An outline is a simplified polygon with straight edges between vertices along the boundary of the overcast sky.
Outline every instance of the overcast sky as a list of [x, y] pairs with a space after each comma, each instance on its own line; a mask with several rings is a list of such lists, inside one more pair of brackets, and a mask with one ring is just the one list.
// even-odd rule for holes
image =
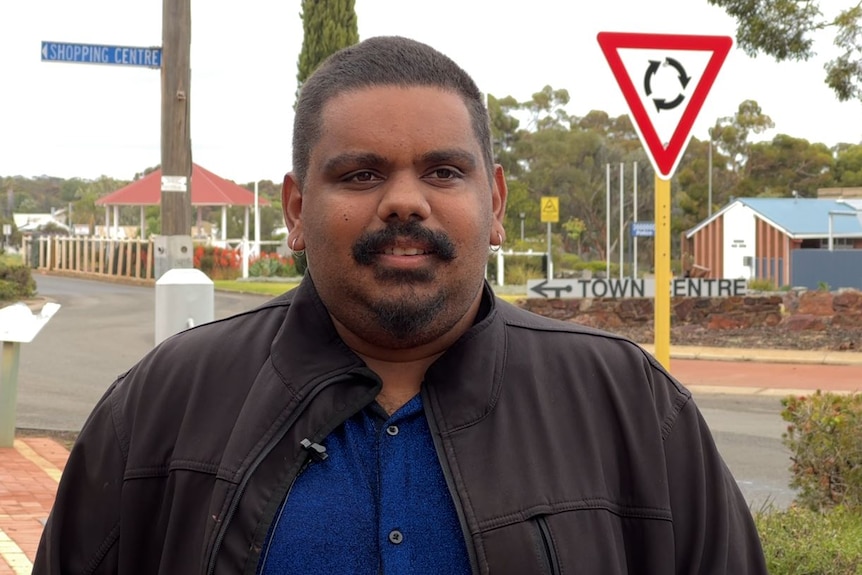
[[[3, 0], [0, 4], [0, 67], [4, 81], [0, 93], [0, 175], [98, 178], [101, 174], [124, 179], [160, 162], [160, 90], [158, 69], [40, 61], [41, 41], [147, 47], [161, 45], [161, 0]], [[403, 0], [356, 0], [360, 38], [393, 33], [427, 42], [452, 57], [474, 76], [482, 91], [524, 100], [547, 84], [571, 92], [570, 114], [583, 115], [596, 108], [617, 116], [628, 112], [623, 97], [596, 40], [597, 32], [612, 31], [735, 36], [734, 20], [704, 0], [605, 0], [588, 4], [566, 0], [437, 0], [428, 3]], [[193, 161], [225, 177], [244, 183], [258, 178], [279, 181], [291, 167], [290, 144], [297, 58], [303, 41], [299, 0], [192, 0], [191, 117]], [[716, 117], [732, 115], [744, 99], [756, 100], [777, 125], [765, 138], [781, 133], [831, 145], [862, 140], [862, 103], [839, 103], [824, 81], [823, 62], [835, 51], [828, 37], [817, 45], [821, 54], [809, 63], [776, 63], [768, 57], [748, 58], [738, 47], [732, 50], [694, 126], [693, 135], [704, 140]], [[847, 0], [823, 0], [824, 11], [833, 15]]]

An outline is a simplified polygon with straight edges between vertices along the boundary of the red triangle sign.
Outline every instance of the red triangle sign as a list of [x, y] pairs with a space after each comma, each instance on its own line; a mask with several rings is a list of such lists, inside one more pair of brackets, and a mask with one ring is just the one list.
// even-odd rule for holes
[[[692, 127], [712, 85], [733, 44], [732, 38], [727, 36], [707, 36], [601, 32], [597, 38], [600, 46], [621, 89], [630, 111], [630, 116], [658, 176], [663, 179], [671, 178], [690, 139]], [[639, 83], [636, 88], [633, 78]]]

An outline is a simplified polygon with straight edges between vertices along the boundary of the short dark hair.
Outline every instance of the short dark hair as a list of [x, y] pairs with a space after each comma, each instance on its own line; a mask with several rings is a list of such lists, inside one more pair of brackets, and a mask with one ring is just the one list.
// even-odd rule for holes
[[462, 97], [470, 115], [474, 133], [481, 147], [490, 182], [493, 171], [490, 124], [483, 96], [471, 77], [450, 58], [427, 45], [407, 38], [395, 36], [384, 36], [371, 38], [336, 52], [326, 59], [301, 87], [296, 107], [292, 142], [293, 170], [301, 186], [306, 179], [312, 149], [321, 136], [322, 110], [329, 100], [348, 91], [380, 86], [414, 87], [418, 86], [435, 87], [454, 92]]

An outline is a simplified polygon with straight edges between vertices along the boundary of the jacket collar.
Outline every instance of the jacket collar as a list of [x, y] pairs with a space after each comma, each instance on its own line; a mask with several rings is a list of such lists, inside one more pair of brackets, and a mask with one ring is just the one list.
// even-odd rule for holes
[[274, 369], [293, 393], [300, 394], [322, 380], [338, 376], [353, 370], [365, 367], [364, 362], [345, 344], [336, 331], [328, 311], [319, 296], [310, 277], [307, 273], [299, 286], [284, 296], [290, 302], [284, 323], [274, 339], [271, 350], [271, 356]]
[[[476, 422], [489, 413], [499, 394], [506, 354], [506, 335], [505, 324], [498, 312], [496, 298], [487, 281], [483, 287], [483, 304], [481, 308], [486, 313], [428, 369], [423, 386], [431, 399], [439, 408], [440, 425], [441, 431], [469, 425]], [[291, 302], [284, 324], [273, 342], [271, 353], [273, 367], [293, 394], [301, 395], [311, 386], [324, 379], [335, 377], [349, 372], [368, 373], [365, 364], [343, 341], [337, 333], [327, 309], [320, 298], [308, 273], [299, 286], [284, 296]]]

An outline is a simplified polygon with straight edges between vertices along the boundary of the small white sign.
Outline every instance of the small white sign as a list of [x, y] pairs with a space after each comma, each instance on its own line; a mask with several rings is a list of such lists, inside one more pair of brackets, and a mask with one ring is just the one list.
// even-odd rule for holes
[[51, 318], [60, 308], [60, 304], [52, 302], [45, 303], [38, 314], [32, 313], [26, 304], [19, 302], [0, 309], [0, 341], [27, 343], [31, 342], [42, 328], [46, 325]]
[[11, 224], [3, 224], [3, 235], [9, 236], [12, 232]]
[[184, 176], [161, 176], [161, 191], [166, 192], [187, 192], [187, 178]]

